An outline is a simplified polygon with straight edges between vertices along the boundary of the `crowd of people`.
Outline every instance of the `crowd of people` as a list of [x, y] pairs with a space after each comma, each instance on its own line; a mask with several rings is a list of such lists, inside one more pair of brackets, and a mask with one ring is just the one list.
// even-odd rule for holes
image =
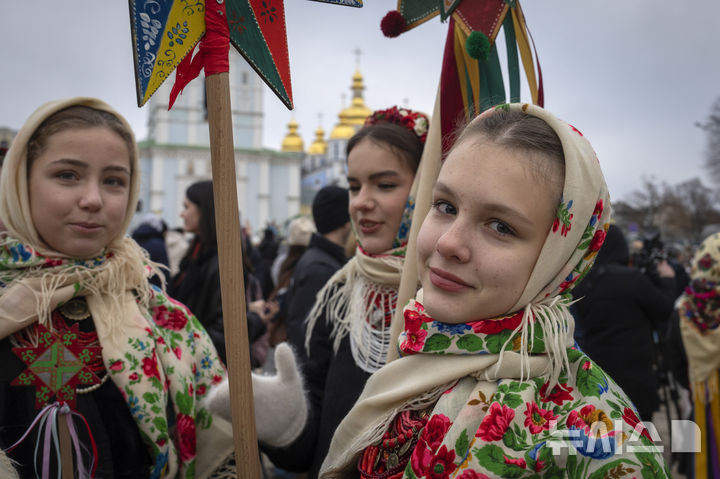
[[[463, 128], [443, 160], [425, 152], [431, 118], [405, 107], [376, 110], [347, 143], [347, 189], [332, 184], [317, 191], [310, 216], [297, 216], [281, 228], [269, 224], [256, 244], [245, 231], [241, 236], [256, 429], [266, 477], [340, 478], [671, 477], [670, 464], [688, 477], [719, 477], [720, 365], [720, 233], [706, 238], [687, 265], [662, 257], [640, 267], [621, 228], [613, 223], [609, 193], [590, 141], [575, 128], [535, 105], [511, 104], [488, 109]], [[184, 193], [181, 230], [173, 230], [156, 214], [136, 215], [140, 179], [136, 143], [128, 123], [111, 107], [98, 99], [76, 98], [43, 104], [27, 120], [7, 152], [0, 182], [0, 322], [3, 365], [0, 394], [0, 475], [11, 477], [57, 476], [69, 459], [80, 477], [235, 477], [229, 391], [217, 244], [212, 180], [194, 182]], [[662, 402], [670, 401], [702, 431], [696, 455], [663, 456], [651, 423]], [[416, 292], [407, 304], [398, 304], [401, 279], [409, 266], [418, 272]], [[62, 456], [56, 438], [69, 428], [71, 454]], [[418, 198], [431, 199], [427, 215], [415, 211]], [[397, 311], [404, 321], [397, 338], [391, 326]], [[419, 181], [427, 171], [437, 172], [433, 182]]]

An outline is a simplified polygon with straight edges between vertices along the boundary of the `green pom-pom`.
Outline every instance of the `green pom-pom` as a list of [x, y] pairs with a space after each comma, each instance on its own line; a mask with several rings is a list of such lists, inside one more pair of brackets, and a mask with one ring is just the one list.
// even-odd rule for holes
[[473, 31], [467, 38], [465, 47], [470, 57], [483, 61], [487, 60], [490, 50], [490, 42], [487, 36], [483, 33], [479, 31]]

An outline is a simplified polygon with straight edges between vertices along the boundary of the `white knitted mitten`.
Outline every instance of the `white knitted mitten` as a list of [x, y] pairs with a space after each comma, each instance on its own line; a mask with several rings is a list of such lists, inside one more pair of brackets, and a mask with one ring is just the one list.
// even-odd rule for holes
[[[252, 374], [252, 379], [257, 436], [259, 441], [273, 447], [284, 447], [293, 442], [301, 433], [306, 423], [308, 414], [308, 405], [301, 376], [292, 350], [287, 343], [280, 343], [275, 350], [275, 363], [278, 375], [270, 376]], [[208, 407], [214, 413], [231, 421], [229, 389], [227, 378], [213, 389], [208, 398]]]

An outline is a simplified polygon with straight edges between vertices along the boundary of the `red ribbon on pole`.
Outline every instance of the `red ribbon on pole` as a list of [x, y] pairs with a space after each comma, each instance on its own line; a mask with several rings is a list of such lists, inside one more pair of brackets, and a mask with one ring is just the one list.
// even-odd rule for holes
[[205, 19], [205, 33], [199, 44], [198, 52], [193, 56], [195, 46], [178, 65], [176, 71], [176, 79], [170, 94], [168, 110], [171, 109], [177, 97], [188, 83], [197, 77], [203, 68], [207, 76], [225, 72], [229, 72], [229, 30], [226, 18], [225, 2], [219, 3], [210, 0], [206, 2]]

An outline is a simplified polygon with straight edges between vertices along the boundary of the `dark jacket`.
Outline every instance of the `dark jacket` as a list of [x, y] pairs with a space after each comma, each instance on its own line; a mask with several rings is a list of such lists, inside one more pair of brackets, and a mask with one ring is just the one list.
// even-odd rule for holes
[[659, 403], [657, 378], [653, 366], [656, 359], [656, 350], [653, 335], [658, 328], [669, 320], [674, 304], [674, 279], [664, 278], [657, 284], [637, 269], [626, 265], [629, 257], [627, 245], [620, 231], [615, 226], [611, 226], [606, 240], [590, 273], [574, 290], [574, 297], [580, 300], [572, 307], [576, 323], [575, 337], [581, 349], [600, 365], [628, 395], [638, 409], [642, 420], [650, 420]]
[[286, 448], [279, 449], [263, 447], [264, 451], [273, 463], [282, 468], [299, 472], [308, 471], [308, 478], [315, 478], [326, 455], [335, 430], [357, 399], [370, 375], [357, 366], [352, 355], [349, 338], [345, 336], [335, 354], [331, 334], [333, 325], [328, 322], [324, 314], [317, 319], [308, 354], [305, 349], [306, 318], [315, 301], [316, 294], [345, 261], [344, 249], [317, 234], [313, 234], [308, 248], [295, 267], [290, 286], [288, 317], [288, 341], [298, 356], [309, 397], [310, 409], [307, 424], [299, 438]]
[[190, 246], [194, 250], [181, 261], [179, 272], [171, 281], [168, 286], [168, 292], [170, 296], [187, 306], [208, 332], [221, 359], [226, 363], [226, 354], [218, 258], [216, 249], [203, 250], [198, 242]]
[[[169, 260], [163, 231], [157, 229], [148, 223], [141, 223], [133, 232], [131, 236], [139, 245], [147, 251], [151, 260], [164, 266], [163, 271], [167, 279], [169, 272]], [[154, 276], [149, 280], [157, 286], [161, 286], [161, 281], [159, 277]]]
[[318, 234], [313, 234], [307, 250], [303, 253], [294, 269], [286, 299], [287, 306], [288, 341], [298, 351], [304, 352], [305, 330], [305, 320], [315, 302], [316, 295], [335, 272], [341, 268], [346, 259], [343, 247], [332, 242]]
[[150, 259], [155, 262], [160, 263], [167, 268], [169, 263], [163, 232], [156, 229], [148, 223], [142, 223], [132, 232], [132, 238], [149, 253]]

